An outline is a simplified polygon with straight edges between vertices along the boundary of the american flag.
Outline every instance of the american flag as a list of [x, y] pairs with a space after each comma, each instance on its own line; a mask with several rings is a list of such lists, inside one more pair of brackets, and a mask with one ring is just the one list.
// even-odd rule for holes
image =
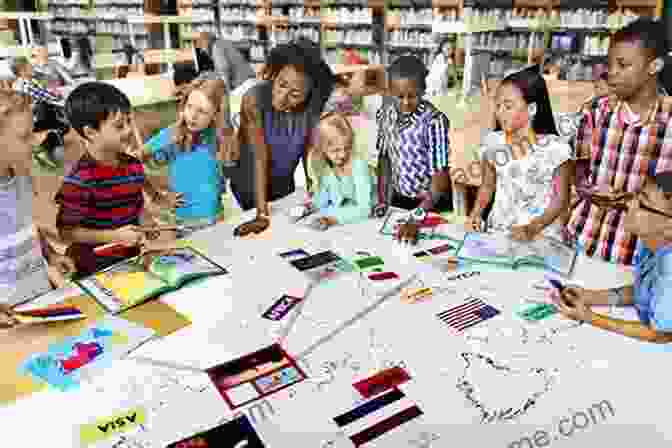
[[500, 313], [500, 311], [478, 298], [470, 297], [464, 303], [437, 314], [437, 317], [446, 324], [456, 333], [460, 333], [464, 330], [493, 317]]

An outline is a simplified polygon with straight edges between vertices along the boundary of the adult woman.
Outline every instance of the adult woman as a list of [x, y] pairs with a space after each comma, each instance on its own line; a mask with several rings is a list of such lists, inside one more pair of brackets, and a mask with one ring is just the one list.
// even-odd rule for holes
[[427, 87], [427, 93], [431, 96], [437, 96], [445, 93], [455, 83], [456, 75], [455, 66], [453, 56], [453, 48], [451, 40], [445, 38], [439, 45], [433, 56], [433, 61], [426, 81]]
[[303, 159], [305, 169], [306, 151], [311, 131], [316, 125], [335, 84], [335, 77], [328, 65], [322, 60], [319, 47], [305, 40], [276, 46], [269, 55], [262, 76], [264, 81], [252, 87], [243, 97], [241, 105], [241, 121], [239, 135], [241, 146], [240, 165], [231, 175], [231, 188], [241, 207], [246, 211], [256, 205], [257, 217], [235, 229], [235, 234], [239, 236], [262, 232], [270, 225], [270, 216], [267, 202], [287, 196], [295, 190], [294, 175], [299, 160]]

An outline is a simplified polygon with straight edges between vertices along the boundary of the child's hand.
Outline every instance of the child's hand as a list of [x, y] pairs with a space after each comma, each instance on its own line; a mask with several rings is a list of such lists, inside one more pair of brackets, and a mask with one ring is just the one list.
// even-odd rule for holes
[[142, 246], [146, 239], [146, 234], [139, 229], [138, 226], [132, 225], [128, 225], [120, 228], [115, 231], [116, 237], [114, 238], [118, 241], [122, 241], [131, 247], [136, 246]]
[[481, 230], [481, 217], [477, 215], [473, 215], [468, 217], [465, 221], [465, 227], [466, 231], [471, 232], [480, 232]]
[[13, 314], [12, 307], [6, 304], [0, 304], [0, 328], [10, 328], [15, 326], [20, 322], [16, 319]]
[[417, 244], [418, 234], [418, 225], [415, 223], [404, 223], [400, 224], [396, 238], [400, 243], [409, 243], [413, 245]]
[[234, 236], [244, 237], [252, 233], [258, 234], [266, 230], [270, 225], [270, 219], [260, 216], [248, 222], [242, 224], [234, 229]]
[[77, 273], [77, 269], [74, 260], [68, 256], [54, 253], [50, 255], [48, 270], [49, 280], [58, 288], [62, 288], [66, 286], [67, 280]]
[[511, 226], [511, 239], [518, 241], [531, 241], [535, 239], [539, 234], [542, 230], [542, 226], [535, 222], [532, 222], [526, 225], [516, 226]]
[[556, 289], [552, 296], [553, 303], [555, 304], [560, 312], [567, 317], [579, 321], [589, 321], [592, 315], [592, 311], [586, 300], [586, 292], [583, 288], [571, 287], [567, 287], [560, 294]]
[[162, 206], [171, 210], [174, 210], [179, 207], [184, 207], [186, 204], [183, 193], [179, 193], [170, 191], [160, 193], [160, 197], [159, 204]]

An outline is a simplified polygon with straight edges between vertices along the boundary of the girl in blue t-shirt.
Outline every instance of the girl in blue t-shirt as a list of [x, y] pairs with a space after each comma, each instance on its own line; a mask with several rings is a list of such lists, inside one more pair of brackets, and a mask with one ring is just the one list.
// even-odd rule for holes
[[193, 230], [215, 224], [222, 211], [221, 196], [225, 188], [220, 162], [217, 157], [218, 139], [216, 128], [222, 103], [225, 98], [225, 87], [222, 81], [212, 80], [195, 80], [184, 89], [178, 100], [178, 121], [172, 126], [162, 130], [143, 145], [142, 160], [153, 165], [167, 167], [170, 192], [177, 198], [174, 216], [161, 216], [161, 220], [169, 224], [183, 225]]

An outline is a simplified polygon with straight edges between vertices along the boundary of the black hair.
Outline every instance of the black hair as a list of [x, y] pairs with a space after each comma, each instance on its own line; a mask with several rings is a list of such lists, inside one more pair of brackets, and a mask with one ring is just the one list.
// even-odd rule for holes
[[655, 183], [660, 190], [667, 196], [672, 195], [672, 171], [666, 171], [664, 172], [660, 172], [653, 176], [652, 176]]
[[70, 59], [72, 55], [72, 51], [69, 39], [67, 38], [61, 38], [60, 41], [61, 48], [63, 53], [63, 57], [66, 59]]
[[655, 58], [663, 57], [667, 55], [669, 46], [667, 39], [667, 34], [665, 26], [661, 21], [648, 18], [639, 18], [617, 31], [613, 36], [611, 40], [612, 44], [620, 42], [632, 41], [636, 41], [640, 42], [641, 47], [649, 51], [651, 56]]
[[[549, 134], [558, 135], [554, 117], [552, 111], [550, 99], [546, 83], [540, 72], [540, 68], [537, 64], [516, 72], [505, 77], [499, 86], [509, 83], [517, 87], [520, 91], [526, 104], [536, 103], [537, 110], [532, 122], [532, 128], [536, 134]], [[502, 130], [499, 121], [496, 126], [495, 131]]]
[[315, 111], [318, 118], [323, 108], [333, 91], [336, 81], [336, 77], [329, 66], [322, 58], [320, 47], [308, 38], [302, 36], [289, 43], [278, 45], [272, 49], [266, 60], [262, 77], [267, 80], [274, 80], [285, 66], [292, 66], [307, 76], [312, 85], [306, 101], [311, 111]]
[[426, 90], [426, 78], [429, 72], [424, 63], [418, 58], [412, 55], [405, 55], [398, 58], [388, 67], [387, 72], [389, 80], [400, 79], [405, 79], [414, 80], [419, 89], [423, 92]]
[[173, 81], [176, 87], [186, 84], [192, 81], [198, 77], [198, 73], [195, 66], [193, 62], [179, 62], [174, 65]]
[[65, 105], [65, 111], [71, 126], [84, 138], [83, 129], [88, 126], [94, 129], [99, 129], [102, 122], [108, 119], [109, 116], [117, 112], [128, 113], [131, 111], [131, 105], [127, 96], [120, 90], [116, 87], [110, 84], [102, 82], [87, 82], [76, 87], [68, 96]]
[[82, 63], [87, 70], [92, 70], [91, 60], [93, 53], [90, 40], [86, 37], [81, 37], [77, 39], [76, 44], [79, 50], [80, 54], [80, 59]]

